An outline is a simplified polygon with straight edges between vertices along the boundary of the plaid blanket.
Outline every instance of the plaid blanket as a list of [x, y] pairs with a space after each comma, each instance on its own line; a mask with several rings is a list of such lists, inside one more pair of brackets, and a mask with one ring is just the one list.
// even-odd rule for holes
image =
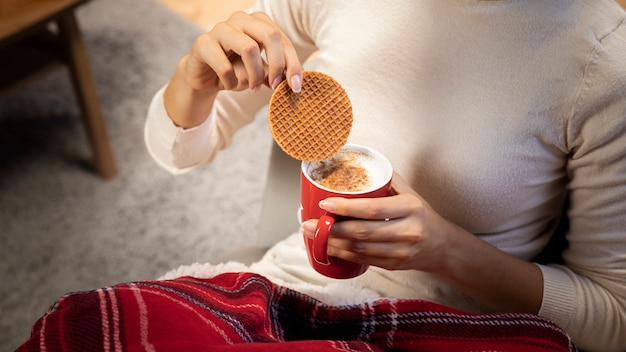
[[126, 283], [86, 292], [72, 293], [61, 298], [34, 324], [31, 337], [17, 351], [283, 351], [532, 351], [575, 351], [572, 341], [564, 331], [549, 320], [531, 314], [469, 314], [426, 301], [381, 299], [372, 302], [346, 306], [330, 306], [303, 294], [272, 283], [264, 277], [250, 273], [226, 273], [207, 280], [183, 276], [175, 280]]

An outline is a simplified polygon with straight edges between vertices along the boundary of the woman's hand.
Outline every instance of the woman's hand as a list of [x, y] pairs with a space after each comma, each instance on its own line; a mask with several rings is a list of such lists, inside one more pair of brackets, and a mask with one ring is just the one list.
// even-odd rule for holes
[[[210, 31], [197, 38], [188, 57], [184, 68], [186, 80], [191, 87], [198, 90], [243, 90], [248, 88], [256, 90], [263, 84], [275, 88], [285, 77], [289, 78], [288, 83], [295, 92], [299, 92], [301, 87], [301, 67], [294, 47], [291, 42], [275, 23], [265, 14], [260, 12], [249, 14], [242, 12], [237, 12], [226, 21], [218, 24]], [[264, 50], [267, 62], [263, 57]]]
[[263, 85], [274, 88], [286, 78], [293, 92], [300, 92], [302, 81], [302, 69], [295, 48], [291, 42], [275, 23], [266, 14], [258, 12], [251, 14], [237, 12], [226, 21], [218, 24], [210, 31], [199, 36], [195, 41], [190, 52], [179, 61], [177, 68], [164, 93], [164, 103], [169, 116], [176, 125], [186, 128], [190, 128], [201, 124], [210, 113], [217, 93], [221, 90], [241, 91], [247, 89], [257, 90]]
[[[357, 219], [337, 222], [331, 228], [328, 249], [329, 255], [355, 262], [368, 264], [391, 270], [411, 269], [434, 273], [456, 286], [460, 290], [484, 305], [498, 311], [520, 311], [536, 313], [541, 305], [543, 286], [542, 273], [537, 266], [508, 254], [491, 245], [442, 217], [398, 175], [394, 174], [392, 185], [395, 194], [388, 197], [367, 199], [328, 198], [319, 204], [325, 210], [338, 215]], [[302, 225], [304, 236], [313, 237], [317, 220], [309, 220]]]
[[[461, 229], [450, 223], [437, 214], [424, 199], [419, 196], [399, 175], [394, 174], [392, 185], [394, 195], [382, 198], [360, 198], [356, 199], [328, 198], [320, 203], [321, 207], [328, 212], [357, 219], [336, 222], [331, 229], [328, 251], [329, 255], [355, 262], [368, 264], [392, 270], [403, 269], [413, 269], [432, 272], [436, 272], [441, 270], [447, 257], [446, 252], [452, 233]], [[302, 225], [305, 235], [313, 237], [317, 220], [311, 220]]]

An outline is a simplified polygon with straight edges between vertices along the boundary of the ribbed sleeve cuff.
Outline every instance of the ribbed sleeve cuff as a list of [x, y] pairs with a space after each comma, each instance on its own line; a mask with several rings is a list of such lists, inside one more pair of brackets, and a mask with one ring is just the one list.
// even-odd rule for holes
[[548, 266], [538, 265], [542, 272], [544, 285], [543, 292], [543, 299], [539, 315], [550, 319], [562, 327], [566, 329], [574, 315], [575, 296], [574, 291], [574, 284], [566, 272], [561, 269], [557, 266]]
[[214, 128], [214, 109], [211, 114], [201, 125], [188, 129], [176, 126], [166, 112], [163, 100], [164, 86], [155, 95], [152, 100], [149, 109], [144, 131], [144, 138], [148, 151], [157, 164], [174, 175], [185, 173], [206, 160], [211, 138]]

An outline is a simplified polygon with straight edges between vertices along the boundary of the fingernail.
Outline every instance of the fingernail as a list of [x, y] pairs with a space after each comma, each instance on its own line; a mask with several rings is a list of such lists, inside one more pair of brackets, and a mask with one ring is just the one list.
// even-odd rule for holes
[[302, 225], [303, 230], [311, 232], [314, 232], [316, 228], [316, 226], [313, 222], [309, 221], [305, 221]]
[[256, 93], [260, 90], [261, 86], [260, 84], [258, 85], [257, 85], [251, 88], [254, 93]]
[[317, 226], [309, 221], [302, 223], [302, 234], [312, 239], [314, 238], [314, 234]]
[[320, 200], [319, 207], [322, 209], [330, 212], [334, 212], [336, 210], [336, 206], [335, 203], [326, 200], [322, 200], [321, 202]]
[[302, 79], [300, 75], [293, 75], [291, 79], [291, 83], [292, 91], [295, 93], [300, 93], [302, 86]]
[[272, 89], [276, 89], [277, 86], [282, 82], [283, 78], [279, 76], [275, 78], [271, 85]]

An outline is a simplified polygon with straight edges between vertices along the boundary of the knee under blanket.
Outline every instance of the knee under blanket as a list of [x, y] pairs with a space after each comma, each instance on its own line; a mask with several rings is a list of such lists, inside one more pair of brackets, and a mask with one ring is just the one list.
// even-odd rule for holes
[[60, 298], [34, 326], [31, 337], [17, 351], [283, 351], [455, 351], [459, 350], [520, 351], [575, 351], [572, 341], [562, 329], [547, 319], [529, 314], [506, 313], [498, 314], [469, 314], [426, 301], [416, 300], [381, 299], [361, 304], [337, 306], [325, 304], [309, 296], [276, 284], [257, 274], [240, 272], [222, 274], [209, 279], [183, 277], [173, 280], [132, 282], [85, 292], [72, 293]]

